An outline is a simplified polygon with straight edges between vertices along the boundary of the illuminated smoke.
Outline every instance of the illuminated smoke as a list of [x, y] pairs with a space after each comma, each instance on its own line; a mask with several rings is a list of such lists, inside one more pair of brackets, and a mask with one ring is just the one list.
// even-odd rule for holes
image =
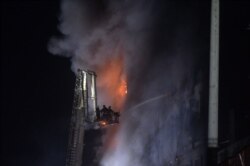
[[[194, 142], [202, 139], [202, 122], [198, 126], [196, 122], [201, 122], [199, 106], [200, 101], [201, 81], [198, 75], [200, 69], [195, 58], [200, 51], [197, 42], [190, 42], [196, 40], [193, 36], [195, 30], [191, 20], [196, 20], [193, 13], [192, 5], [186, 4], [178, 8], [178, 3], [157, 0], [123, 0], [119, 1], [109, 0], [63, 0], [61, 4], [61, 13], [59, 29], [64, 36], [60, 38], [56, 37], [52, 38], [49, 44], [49, 51], [54, 54], [70, 57], [72, 62], [72, 69], [75, 73], [78, 68], [89, 69], [97, 71], [98, 101], [99, 105], [106, 104], [112, 105], [119, 110], [125, 110], [122, 114], [121, 126], [118, 132], [108, 132], [108, 146], [112, 144], [112, 147], [105, 148], [105, 152], [100, 164], [104, 166], [129, 166], [133, 165], [140, 166], [161, 166], [174, 164], [186, 165], [191, 157], [204, 152], [202, 148], [193, 146]], [[128, 90], [127, 96], [120, 92], [125, 86]], [[179, 9], [182, 14], [178, 13]]]
[[[136, 105], [130, 105], [130, 108], [126, 109], [125, 116], [122, 122], [123, 123], [116, 137], [116, 147], [108, 151], [104, 157], [101, 164], [104, 166], [127, 166], [131, 165], [142, 166], [150, 166], [181, 165], [189, 165], [191, 159], [204, 153], [201, 140], [198, 141], [200, 145], [194, 149], [193, 145], [197, 140], [197, 135], [201, 134], [200, 128], [191, 123], [196, 119], [192, 116], [197, 116], [199, 110], [200, 90], [200, 84], [192, 79], [192, 74], [188, 71], [182, 70], [180, 66], [185, 66], [185, 64], [179, 64], [179, 62], [172, 61], [172, 65], [168, 67], [169, 71], [162, 72], [158, 71], [152, 71], [147, 74], [152, 77], [144, 82], [145, 89], [140, 93], [141, 101]], [[175, 81], [176, 84], [168, 85], [169, 81]], [[175, 72], [179, 69], [184, 73]], [[156, 96], [152, 96], [154, 92]]]
[[[147, 36], [145, 33], [145, 29], [149, 28], [150, 18], [145, 19], [144, 16], [149, 13], [147, 8], [151, 4], [143, 5], [145, 1], [132, 2], [126, 1], [120, 1], [120, 2], [96, 0], [91, 1], [73, 0], [62, 0], [61, 7], [61, 12], [59, 29], [63, 36], [64, 37], [55, 37], [50, 40], [48, 49], [51, 53], [71, 58], [72, 64], [72, 69], [75, 73], [79, 68], [95, 70], [98, 76], [99, 100], [100, 105], [105, 104], [117, 105], [121, 99], [116, 94], [111, 94], [111, 100], [108, 96], [113, 92], [119, 91], [119, 85], [123, 84], [123, 80], [127, 78], [127, 72], [131, 65], [134, 65], [136, 61], [141, 60], [140, 56], [143, 51], [146, 41], [144, 42]], [[117, 89], [110, 89], [112, 83]], [[117, 101], [113, 101], [112, 98], [117, 98]], [[104, 73], [110, 72], [109, 76]], [[120, 109], [121, 105], [116, 107]], [[140, 8], [140, 12], [136, 10]], [[119, 74], [119, 78], [115, 78]]]

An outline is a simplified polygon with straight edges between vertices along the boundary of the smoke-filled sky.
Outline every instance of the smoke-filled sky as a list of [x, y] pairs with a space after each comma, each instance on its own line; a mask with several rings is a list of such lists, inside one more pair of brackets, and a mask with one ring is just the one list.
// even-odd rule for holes
[[[143, 166], [175, 164], [179, 163], [183, 165], [189, 164], [199, 158], [204, 158], [205, 140], [205, 125], [202, 116], [206, 110], [200, 111], [202, 80], [205, 74], [204, 61], [208, 56], [208, 47], [209, 3], [200, 3], [184, 2], [180, 3], [169, 1], [155, 1], [151, 0], [145, 1], [100, 1], [62, 0], [60, 22], [58, 26], [62, 36], [52, 38], [49, 44], [49, 51], [54, 54], [62, 56], [70, 57], [72, 64], [72, 69], [75, 73], [78, 68], [94, 70], [98, 76], [97, 83], [99, 104], [107, 104], [115, 105], [115, 109], [123, 110], [121, 124], [118, 130], [108, 132], [104, 144], [105, 148], [99, 163], [104, 166], [127, 166], [132, 165]], [[127, 96], [114, 95], [120, 83], [125, 80], [129, 89]], [[194, 149], [191, 145], [196, 143], [200, 145]], [[202, 18], [199, 14], [204, 14]], [[121, 100], [125, 102], [117, 102]], [[109, 88], [115, 86], [116, 88]]]
[[[111, 92], [103, 92], [107, 89], [111, 91], [117, 91], [108, 87], [113, 83], [112, 87], [117, 86], [123, 80], [128, 81], [131, 90], [141, 81], [135, 81], [142, 75], [148, 76], [150, 72], [160, 69], [165, 71], [169, 66], [170, 73], [180, 75], [194, 67], [197, 55], [202, 53], [202, 47], [208, 42], [207, 33], [199, 37], [199, 33], [204, 33], [202, 25], [209, 22], [206, 14], [203, 19], [196, 14], [201, 11], [200, 6], [196, 3], [186, 2], [178, 3], [162, 1], [91, 1], [92, 2], [76, 0], [72, 1], [66, 0], [61, 2], [60, 22], [58, 26], [60, 31], [63, 35], [58, 37], [54, 37], [50, 40], [48, 48], [51, 53], [62, 56], [70, 57], [72, 64], [72, 69], [75, 73], [78, 68], [94, 70], [98, 75], [98, 87], [102, 87], [99, 99], [103, 105], [103, 98], [108, 99], [107, 95], [113, 96], [109, 94], [102, 95], [105, 93], [113, 93]], [[181, 84], [180, 80], [169, 81], [168, 85], [173, 84]], [[201, 3], [201, 7], [205, 8], [208, 12], [208, 7], [209, 3]], [[200, 40], [201, 48], [195, 45]], [[171, 66], [179, 66], [178, 69], [171, 69]], [[165, 61], [161, 66], [157, 63]], [[185, 63], [186, 67], [181, 63]], [[199, 24], [192, 24], [196, 22]], [[206, 33], [208, 28], [205, 29]]]
[[[1, 147], [3, 165], [38, 166], [58, 166], [65, 165], [69, 120], [73, 102], [74, 74], [77, 68], [88, 68], [97, 72], [98, 89], [98, 104], [114, 105], [115, 110], [123, 111], [120, 127], [117, 132], [111, 131], [103, 138], [105, 145], [105, 152], [98, 156], [102, 166], [153, 165], [161, 165], [173, 163], [183, 164], [188, 163], [188, 159], [197, 157], [195, 153], [190, 153], [190, 142], [196, 152], [203, 151], [202, 144], [194, 144], [204, 139], [203, 122], [203, 114], [206, 109], [206, 101], [207, 73], [207, 63], [209, 52], [210, 1], [203, 2], [193, 1], [150, 0], [138, 1], [127, 0], [121, 1], [102, 0], [82, 1], [75, 0], [53, 1], [25, 0], [18, 1], [4, 1], [1, 10], [1, 79], [1, 94], [3, 103], [1, 111], [1, 128], [2, 132]], [[250, 6], [249, 2], [242, 1], [222, 1], [221, 14], [221, 98], [221, 130], [223, 139], [229, 139], [227, 109], [235, 110], [237, 124], [236, 129], [236, 139], [248, 134], [243, 126], [248, 126], [249, 118], [247, 111], [249, 107], [249, 73], [247, 59], [249, 52], [249, 20], [248, 15]], [[128, 93], [125, 97], [119, 94], [119, 88], [125, 80], [127, 83]], [[200, 113], [198, 107], [202, 108]]]

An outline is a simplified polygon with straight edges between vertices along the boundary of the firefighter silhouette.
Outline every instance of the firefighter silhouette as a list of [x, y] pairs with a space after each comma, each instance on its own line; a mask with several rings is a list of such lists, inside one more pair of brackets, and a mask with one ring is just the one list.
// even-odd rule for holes
[[111, 106], [110, 106], [107, 108], [104, 104], [103, 107], [100, 111], [99, 107], [97, 107], [97, 120], [100, 121], [100, 120], [102, 121], [106, 121], [108, 124], [119, 123], [119, 121], [120, 113], [118, 112], [113, 111]]
[[101, 114], [101, 120], [105, 120], [107, 117], [107, 112], [108, 110], [106, 106], [104, 104], [103, 107], [100, 112]]
[[119, 123], [119, 121], [120, 113], [118, 112], [114, 112], [114, 123]]
[[99, 106], [97, 106], [96, 111], [96, 115], [97, 121], [101, 119], [101, 112]]
[[114, 118], [114, 112], [111, 107], [110, 105], [108, 108], [108, 121], [109, 123], [113, 123], [114, 119], [113, 116]]

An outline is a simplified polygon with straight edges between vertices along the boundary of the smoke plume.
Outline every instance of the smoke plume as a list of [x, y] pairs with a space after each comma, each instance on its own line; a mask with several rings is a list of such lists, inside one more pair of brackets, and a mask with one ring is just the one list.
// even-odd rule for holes
[[[189, 2], [179, 2], [155, 0], [122, 0], [118, 1], [106, 0], [62, 0], [60, 22], [59, 27], [62, 37], [55, 37], [50, 40], [49, 51], [54, 54], [71, 58], [72, 64], [72, 69], [75, 73], [78, 68], [89, 69], [96, 71], [98, 76], [98, 104], [104, 104], [108, 103], [114, 105], [116, 109], [123, 110], [121, 123], [118, 132], [112, 134], [112, 141], [115, 145], [106, 149], [100, 162], [101, 166], [144, 166], [187, 165], [193, 160], [197, 160], [203, 153], [203, 126], [200, 107], [200, 96], [202, 88], [199, 60], [203, 44], [197, 34], [201, 25], [192, 23], [199, 20], [197, 6]], [[127, 81], [128, 93], [126, 97], [118, 95], [117, 90], [123, 81]]]

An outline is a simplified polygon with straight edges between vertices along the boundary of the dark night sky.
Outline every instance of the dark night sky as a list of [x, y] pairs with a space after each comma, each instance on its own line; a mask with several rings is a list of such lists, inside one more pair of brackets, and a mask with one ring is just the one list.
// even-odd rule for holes
[[[70, 68], [70, 60], [49, 54], [47, 50], [47, 43], [50, 37], [58, 34], [57, 28], [59, 12], [59, 1], [25, 0], [27, 1], [8, 1], [2, 2], [1, 9], [1, 154], [1, 158], [5, 166], [13, 165], [24, 166], [60, 166], [65, 164], [65, 155], [66, 151], [69, 121], [73, 99], [74, 79], [74, 75]], [[221, 92], [220, 99], [221, 116], [226, 116], [229, 109], [237, 110], [237, 116], [242, 122], [239, 126], [244, 130], [244, 126], [249, 125], [250, 117], [249, 108], [250, 92], [249, 88], [250, 82], [250, 65], [249, 58], [250, 54], [249, 50], [250, 46], [250, 31], [246, 29], [248, 26], [250, 30], [250, 3], [246, 1], [240, 1], [222, 2], [223, 6], [221, 9], [221, 59], [220, 88]], [[228, 120], [222, 120], [222, 126], [227, 126]], [[239, 134], [243, 136], [249, 134], [242, 130]]]
[[56, 29], [59, 12], [59, 2], [43, 1], [38, 1], [34, 2], [28, 1], [22, 2], [16, 1], [2, 3], [1, 18], [2, 23], [1, 26], [1, 101], [3, 101], [3, 105], [1, 105], [1, 152], [3, 155], [1, 157], [6, 165], [32, 166], [39, 165], [64, 165], [67, 142], [69, 119], [72, 105], [74, 82], [74, 74], [70, 70], [70, 60], [54, 56], [48, 53], [47, 48], [47, 44], [49, 37], [58, 33]]

